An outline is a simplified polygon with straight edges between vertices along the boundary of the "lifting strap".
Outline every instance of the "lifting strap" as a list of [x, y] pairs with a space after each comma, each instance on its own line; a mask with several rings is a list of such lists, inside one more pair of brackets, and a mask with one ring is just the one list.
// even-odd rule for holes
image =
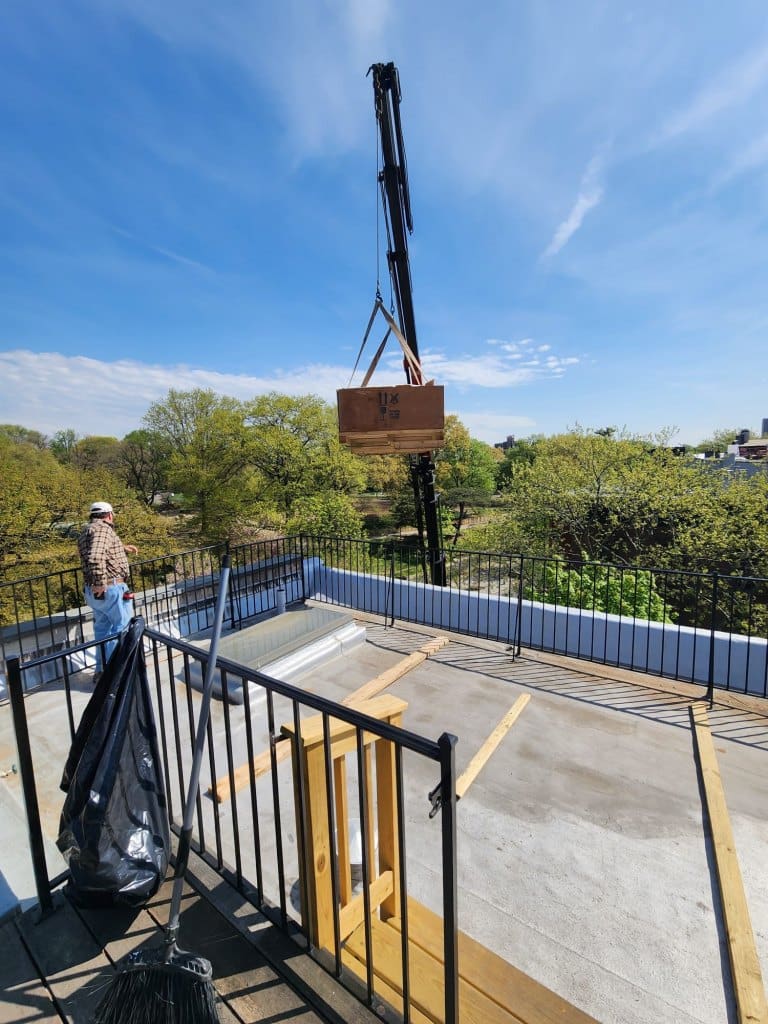
[[366, 387], [378, 364], [390, 334], [394, 334], [400, 345], [413, 378], [419, 382], [423, 380], [421, 365], [398, 326], [392, 315], [388, 312], [381, 299], [377, 295], [374, 305], [350, 379], [350, 384], [359, 363], [362, 353], [369, 336], [377, 313], [381, 312], [388, 326], [387, 330], [375, 354], [361, 386]]

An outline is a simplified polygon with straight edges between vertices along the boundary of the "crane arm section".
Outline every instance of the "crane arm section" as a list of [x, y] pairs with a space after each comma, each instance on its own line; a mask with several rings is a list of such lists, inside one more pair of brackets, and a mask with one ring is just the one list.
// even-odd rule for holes
[[[389, 243], [387, 256], [390, 275], [401, 331], [416, 359], [416, 366], [404, 362], [408, 384], [422, 385], [407, 236], [413, 229], [406, 161], [400, 116], [401, 91], [397, 68], [391, 63], [375, 63], [368, 71], [372, 73], [376, 116], [380, 135], [382, 163], [379, 178]], [[431, 452], [425, 452], [411, 458], [411, 470], [420, 540], [423, 548], [423, 529], [425, 525], [427, 538], [426, 551], [431, 582], [435, 585], [444, 586], [446, 582], [445, 563], [441, 542], [437, 495], [435, 488], [435, 469]]]

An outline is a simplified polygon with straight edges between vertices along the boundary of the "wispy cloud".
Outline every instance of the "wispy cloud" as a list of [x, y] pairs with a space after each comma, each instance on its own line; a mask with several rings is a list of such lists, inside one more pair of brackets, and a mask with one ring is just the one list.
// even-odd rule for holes
[[[287, 141], [299, 159], [306, 155], [344, 150], [357, 143], [368, 112], [369, 89], [350, 90], [350, 80], [358, 82], [371, 61], [371, 55], [387, 51], [386, 30], [393, 14], [389, 0], [371, 0], [363, 5], [350, 0], [334, 5], [305, 4], [290, 0], [280, 5], [243, 4], [226, 0], [211, 5], [207, 0], [170, 0], [158, 5], [154, 0], [116, 0], [110, 10], [131, 18], [174, 49], [211, 55], [271, 92], [275, 104], [282, 112]], [[308, 83], [311, 83], [312, 101], [308, 102]]]
[[602, 148], [590, 161], [582, 177], [578, 195], [568, 215], [558, 226], [551, 240], [541, 256], [541, 261], [546, 261], [561, 251], [571, 238], [581, 226], [587, 214], [600, 203], [603, 197], [603, 189], [600, 180], [604, 162], [604, 152]]
[[673, 114], [664, 124], [656, 142], [665, 142], [699, 128], [716, 115], [745, 102], [768, 82], [768, 45], [745, 55], [739, 60], [725, 69], [699, 91], [690, 102]]
[[175, 252], [167, 248], [159, 246], [138, 238], [131, 233], [115, 225], [110, 225], [112, 232], [132, 242], [141, 248], [159, 255], [172, 262], [208, 273], [215, 273], [211, 267], [198, 261]]
[[718, 189], [729, 183], [741, 175], [757, 169], [768, 163], [768, 133], [759, 137], [733, 156], [722, 171], [713, 178], [711, 185], [712, 189]]
[[[532, 338], [527, 338], [517, 342], [506, 342], [499, 339], [489, 339], [487, 344], [492, 351], [464, 356], [451, 357], [441, 352], [427, 350], [421, 355], [426, 376], [463, 391], [473, 388], [479, 388], [496, 390], [521, 386], [548, 379], [557, 379], [563, 376], [567, 368], [576, 365], [579, 361], [578, 357], [562, 357], [551, 354], [545, 356]], [[387, 366], [390, 374], [397, 369], [396, 362], [391, 358]]]

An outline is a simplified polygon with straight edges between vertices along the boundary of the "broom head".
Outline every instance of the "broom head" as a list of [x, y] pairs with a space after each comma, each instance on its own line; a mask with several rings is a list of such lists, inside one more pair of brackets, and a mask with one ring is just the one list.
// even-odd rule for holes
[[216, 993], [213, 985], [211, 964], [207, 959], [182, 950], [172, 944], [159, 949], [137, 950], [126, 958], [122, 969], [115, 977], [95, 1013], [92, 1024], [219, 1024]]

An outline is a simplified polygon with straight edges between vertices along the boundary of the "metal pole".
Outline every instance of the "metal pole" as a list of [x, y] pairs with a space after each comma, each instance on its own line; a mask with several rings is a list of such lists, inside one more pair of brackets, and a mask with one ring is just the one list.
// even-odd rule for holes
[[458, 920], [456, 798], [455, 748], [458, 737], [444, 732], [437, 741], [441, 752], [441, 781], [440, 786], [441, 806], [443, 889], [444, 964], [445, 1002], [445, 1024], [458, 1024], [459, 1016]]
[[229, 555], [225, 554], [222, 560], [218, 594], [216, 599], [214, 623], [204, 680], [202, 697], [196, 731], [192, 763], [184, 812], [182, 830], [178, 847], [172, 894], [167, 936], [169, 942], [175, 942], [179, 924], [182, 891], [190, 846], [203, 752], [206, 740], [219, 640], [221, 635], [230, 573]]
[[19, 657], [12, 657], [7, 660], [9, 694], [10, 698], [27, 822], [35, 883], [42, 914], [50, 914], [54, 909], [47, 869], [42, 828], [34, 778], [34, 771], [28, 732]]

